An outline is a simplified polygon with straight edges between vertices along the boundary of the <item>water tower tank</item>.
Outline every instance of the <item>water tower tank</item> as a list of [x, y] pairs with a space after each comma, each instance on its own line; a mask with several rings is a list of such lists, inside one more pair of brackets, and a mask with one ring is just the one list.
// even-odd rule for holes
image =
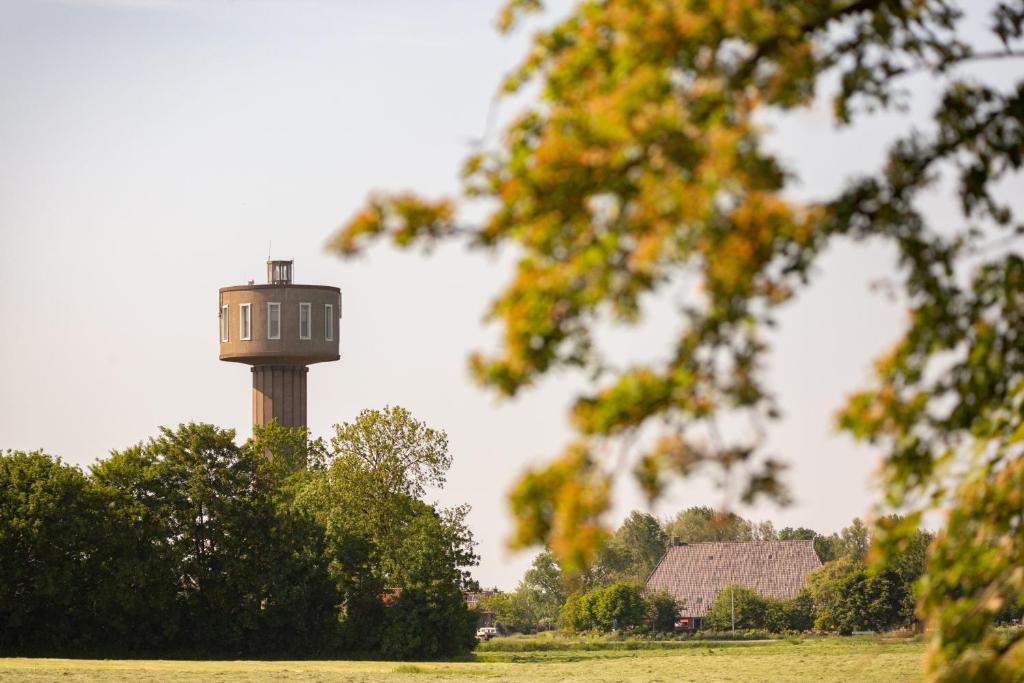
[[224, 287], [219, 290], [219, 308], [220, 360], [252, 365], [253, 385], [253, 423], [263, 425], [275, 418], [284, 427], [306, 426], [306, 380], [309, 364], [339, 360], [339, 326], [341, 314], [341, 291], [336, 286], [293, 284], [294, 261], [267, 261], [267, 284], [252, 284]]

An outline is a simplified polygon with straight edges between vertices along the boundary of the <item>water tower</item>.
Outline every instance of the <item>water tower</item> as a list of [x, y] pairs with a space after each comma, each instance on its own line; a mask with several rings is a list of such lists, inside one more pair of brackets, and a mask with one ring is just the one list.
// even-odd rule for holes
[[307, 426], [307, 376], [309, 364], [339, 360], [339, 325], [341, 314], [340, 288], [320, 285], [293, 284], [293, 261], [267, 261], [267, 283], [224, 287], [219, 290], [219, 306], [220, 360], [250, 364], [253, 380], [252, 423], [262, 425], [275, 419], [285, 427]]

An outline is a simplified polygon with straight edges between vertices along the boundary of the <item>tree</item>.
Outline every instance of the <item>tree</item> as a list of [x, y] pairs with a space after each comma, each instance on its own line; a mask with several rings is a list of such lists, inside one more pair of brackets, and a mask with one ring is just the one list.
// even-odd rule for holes
[[[345, 651], [400, 657], [436, 657], [465, 653], [475, 645], [476, 615], [468, 610], [461, 590], [472, 584], [466, 570], [477, 562], [465, 505], [444, 510], [413, 497], [429, 482], [442, 482], [448, 457], [443, 433], [424, 427], [399, 408], [362, 415], [364, 422], [339, 428], [337, 444], [356, 444], [351, 450], [329, 452], [322, 441], [276, 424], [254, 427], [254, 438], [239, 447], [234, 432], [206, 424], [180, 425], [95, 463], [88, 476], [43, 453], [0, 453], [0, 648], [11, 653], [110, 656], [334, 656]], [[402, 588], [386, 607], [385, 588]]]
[[805, 588], [792, 599], [774, 601], [769, 605], [768, 630], [778, 631], [782, 629], [801, 632], [810, 630], [813, 626], [814, 621], [813, 602], [809, 591]]
[[246, 541], [253, 585], [260, 600], [247, 636], [249, 652], [282, 656], [301, 654], [307, 656], [338, 651], [341, 645], [338, 629], [338, 593], [331, 577], [324, 528], [297, 502], [301, 491], [323, 467], [324, 445], [321, 439], [311, 439], [304, 428], [285, 428], [274, 421], [267, 425], [254, 425], [252, 438], [242, 446], [242, 457], [252, 466], [252, 485], [246, 496], [254, 517]]
[[[0, 644], [5, 650], [57, 654], [116, 656], [158, 654], [312, 654], [334, 644], [336, 598], [322, 558], [322, 530], [288, 508], [288, 480], [302, 473], [275, 452], [290, 439], [275, 426], [257, 430], [257, 441], [242, 447], [235, 445], [233, 432], [200, 423], [162, 430], [156, 438], [110, 455], [92, 466], [88, 476], [42, 453], [13, 453], [0, 459], [0, 571], [4, 573], [0, 594]], [[305, 443], [305, 435], [291, 436], [292, 447]]]
[[515, 591], [498, 593], [480, 598], [480, 610], [493, 612], [495, 622], [502, 628], [519, 633], [529, 633], [539, 628], [542, 617], [539, 612], [535, 596], [520, 583]]
[[835, 631], [846, 636], [856, 631], [870, 630], [880, 632], [909, 625], [904, 619], [903, 606], [907, 588], [891, 570], [885, 570], [875, 575], [870, 575], [862, 568], [844, 576], [835, 587], [833, 599], [824, 605], [818, 613], [815, 622], [818, 628]]
[[315, 653], [334, 646], [336, 594], [327, 574], [322, 530], [310, 516], [294, 506], [292, 478], [304, 479], [302, 468], [308, 460], [305, 434], [274, 425], [256, 429], [254, 440], [241, 447], [234, 443], [235, 432], [204, 424], [187, 424], [174, 430], [162, 428], [159, 436], [119, 452], [93, 466], [92, 475], [114, 501], [133, 546], [110, 564], [132, 575], [130, 611], [117, 621], [135, 632], [127, 634], [128, 642], [149, 637], [136, 645], [165, 653], [169, 647], [200, 654]]
[[401, 544], [403, 532], [402, 520], [413, 517], [412, 503], [424, 496], [428, 487], [442, 487], [451, 461], [446, 434], [418, 421], [403, 407], [387, 407], [381, 410], [365, 410], [359, 413], [353, 422], [337, 425], [325, 457], [327, 464], [323, 479], [316, 484], [315, 505], [322, 505], [330, 519], [324, 521], [334, 528], [360, 534], [371, 540], [380, 553], [381, 575], [386, 583], [395, 587], [404, 561], [397, 551]]
[[[816, 616], [826, 612], [837, 599], [837, 592], [839, 584], [847, 577], [860, 569], [850, 558], [844, 557], [824, 564], [809, 574], [807, 578], [807, 589], [812, 601], [814, 612]], [[825, 623], [816, 623], [815, 628], [826, 629]]]
[[568, 595], [560, 610], [559, 617], [559, 624], [565, 631], [574, 632], [584, 630], [590, 626], [582, 623], [580, 618], [581, 614], [580, 606], [584, 593], [581, 591], [576, 591]]
[[823, 563], [844, 557], [849, 558], [854, 564], [861, 565], [866, 561], [871, 543], [871, 535], [867, 526], [858, 518], [854, 518], [850, 525], [835, 533], [828, 536], [819, 536], [815, 538], [815, 549]]
[[588, 592], [574, 594], [567, 600], [563, 609], [563, 619], [567, 628], [578, 631], [593, 630], [608, 631], [614, 629], [630, 629], [644, 624], [651, 606], [645, 601], [640, 589], [636, 585], [625, 582], [617, 582], [605, 587], [596, 588]]
[[657, 519], [650, 514], [632, 511], [612, 538], [612, 543], [618, 546], [624, 556], [628, 558], [626, 571], [623, 578], [639, 583], [644, 581], [664, 555], [668, 542], [668, 538]]
[[544, 550], [535, 557], [530, 567], [526, 572], [523, 580], [524, 584], [537, 593], [554, 602], [561, 603], [566, 596], [561, 569], [556, 560], [550, 551]]
[[778, 531], [778, 540], [816, 540], [820, 535], [814, 530], [804, 527], [785, 527]]
[[497, 593], [480, 598], [480, 610], [493, 612], [495, 620], [504, 627], [517, 632], [527, 633], [542, 629], [552, 628], [559, 620], [559, 614], [567, 595], [561, 570], [552, 554], [545, 550], [537, 555], [514, 591]]
[[599, 629], [599, 623], [597, 613], [597, 605], [600, 595], [605, 589], [601, 588], [596, 588], [590, 591], [582, 593], [572, 603], [575, 608], [572, 613], [567, 615], [570, 629], [576, 631]]
[[466, 541], [458, 536], [469, 533], [464, 524], [464, 509], [453, 512], [439, 512], [422, 502], [417, 502], [417, 511], [404, 527], [404, 536], [398, 551], [403, 560], [402, 573], [393, 576], [401, 590], [397, 602], [386, 608], [381, 640], [381, 651], [387, 657], [404, 659], [447, 657], [469, 652], [476, 644], [477, 613], [468, 609], [462, 592], [464, 575], [459, 569], [465, 565]]
[[436, 430], [417, 420], [405, 408], [388, 406], [380, 410], [362, 410], [353, 422], [336, 425], [334, 435], [331, 439], [331, 460], [348, 459], [353, 466], [372, 475], [366, 482], [375, 487], [373, 495], [386, 496], [402, 495], [418, 499], [424, 496], [428, 487], [443, 487], [452, 461], [448, 448], [447, 435], [442, 431]]
[[810, 628], [812, 617], [812, 604], [809, 593], [803, 592], [791, 599], [777, 599], [763, 596], [753, 589], [737, 584], [732, 584], [723, 588], [709, 610], [705, 618], [705, 623], [708, 628], [719, 631], [727, 631], [732, 629], [735, 622], [735, 628], [743, 630], [758, 629], [772, 632], [795, 631], [802, 631]]
[[104, 501], [80, 470], [42, 452], [7, 451], [0, 454], [0, 649], [6, 652], [32, 654], [85, 651], [97, 645], [100, 627], [94, 604], [110, 594], [103, 592], [102, 558], [105, 550], [107, 524], [104, 518]]
[[[932, 534], [917, 529], [899, 551], [894, 551], [883, 568], [865, 565], [869, 542], [864, 525], [855, 519], [853, 524], [842, 531], [829, 537], [830, 546], [837, 559], [827, 562], [808, 576], [808, 594], [813, 607], [816, 628], [848, 634], [856, 630], [882, 630], [919, 625], [915, 608], [915, 587], [926, 569], [928, 547], [933, 538]], [[895, 525], [905, 522], [902, 517], [892, 515], [878, 521], [884, 525]]]
[[705, 625], [712, 630], [721, 631], [731, 630], [734, 622], [736, 628], [743, 630], [764, 628], [767, 609], [766, 599], [754, 590], [738, 584], [731, 584], [724, 587], [709, 610], [705, 618]]
[[603, 630], [620, 629], [627, 629], [642, 625], [647, 614], [647, 607], [643, 598], [640, 588], [627, 582], [617, 582], [597, 593], [593, 609], [595, 625]]
[[633, 510], [611, 537], [599, 555], [594, 567], [588, 575], [589, 585], [606, 585], [618, 581], [624, 581], [642, 584], [663, 556], [668, 544], [668, 538], [659, 521], [650, 514]]
[[549, 551], [545, 550], [538, 554], [525, 574], [518, 590], [525, 591], [534, 607], [538, 626], [544, 625], [551, 626], [557, 622], [560, 608], [567, 595], [561, 569], [554, 557]]
[[732, 512], [718, 512], [706, 506], [688, 508], [679, 512], [674, 520], [666, 524], [666, 534], [676, 542], [687, 543], [694, 543], [716, 541], [741, 541], [750, 540], [750, 522]]
[[104, 616], [103, 630], [119, 647], [119, 651], [110, 654], [136, 654], [159, 653], [170, 644], [181, 649], [180, 637], [184, 628], [182, 602], [179, 598], [179, 574], [174, 547], [167, 535], [167, 526], [152, 485], [153, 471], [146, 466], [139, 449], [129, 449], [125, 452], [113, 452], [108, 459], [97, 462], [91, 469], [92, 480], [108, 503], [110, 540], [117, 541], [108, 545], [103, 574], [103, 587], [110, 596], [101, 612]]
[[[163, 427], [159, 436], [122, 451], [114, 451], [109, 460], [94, 467], [94, 476], [108, 487], [118, 490], [145, 507], [157, 524], [151, 528], [153, 545], [163, 545], [175, 577], [175, 591], [180, 602], [182, 646], [197, 652], [241, 652], [245, 645], [243, 630], [258, 609], [260, 596], [253, 591], [237, 589], [255, 579], [246, 560], [254, 516], [247, 497], [254, 476], [253, 462], [245, 457], [234, 441], [234, 430], [221, 430], [211, 425], [191, 424], [172, 430]], [[240, 591], [250, 599], [238, 600]]]
[[[922, 603], [937, 629], [931, 667], [938, 679], [960, 679], [968, 662], [983, 661], [1002, 677], [1022, 645], [992, 646], [988, 630], [1003, 605], [1022, 600], [1024, 580], [1014, 569], [1023, 554], [1015, 487], [1024, 465], [1010, 428], [1024, 393], [1024, 308], [1019, 303], [1024, 267], [1019, 251], [1021, 220], [996, 189], [1019, 179], [1024, 138], [1024, 81], [1003, 85], [963, 76], [964, 63], [1022, 57], [1024, 8], [1018, 0], [994, 1], [984, 37], [964, 30], [961, 13], [947, 0], [810, 0], [806, 2], [659, 0], [583, 0], [555, 25], [538, 33], [527, 56], [501, 87], [509, 94], [534, 85], [539, 99], [511, 121], [498, 147], [475, 151], [464, 163], [464, 196], [485, 202], [486, 217], [476, 226], [460, 219], [458, 201], [376, 193], [329, 243], [336, 252], [352, 256], [383, 235], [404, 248], [462, 236], [483, 250], [512, 246], [518, 258], [514, 273], [489, 310], [503, 331], [500, 348], [470, 360], [475, 377], [501, 394], [514, 395], [560, 367], [579, 367], [596, 378], [595, 388], [578, 397], [571, 414], [580, 438], [545, 469], [527, 473], [512, 496], [519, 545], [547, 542], [571, 569], [592, 562], [605, 537], [599, 519], [610, 507], [609, 444], [642, 431], [661, 435], [636, 456], [638, 480], [653, 498], [675, 477], [718, 466], [743, 480], [741, 499], [787, 499], [779, 461], [765, 451], [763, 423], [779, 415], [764, 374], [765, 330], [775, 323], [778, 309], [809, 283], [822, 253], [832, 245], [868, 240], [893, 246], [898, 258], [896, 276], [910, 313], [902, 340], [879, 360], [872, 386], [852, 396], [839, 418], [840, 427], [885, 449], [882, 478], [887, 506], [908, 511], [911, 522], [894, 530], [894, 545], [929, 507], [957, 507], [950, 525], [969, 533], [941, 534]], [[834, 195], [799, 202], [789, 191], [796, 178], [763, 143], [757, 117], [770, 110], [785, 116], [810, 105], [831, 83], [834, 121], [843, 127], [881, 110], [900, 113], [910, 77], [925, 80], [940, 94], [928, 128], [908, 127], [879, 168], [850, 169], [849, 181]], [[601, 323], [635, 323], [649, 294], [670, 292], [684, 275], [697, 281], [666, 354], [626, 368], [607, 362], [593, 332]], [[931, 226], [918, 202], [939, 176], [951, 179], [960, 209]], [[505, 30], [543, 4], [538, 0], [508, 0], [500, 18]], [[972, 586], [954, 606], [940, 576], [946, 569]], [[750, 434], [720, 435], [720, 417], [748, 415]], [[983, 555], [999, 537], [1014, 539], [999, 558]], [[970, 612], [971, 628], [956, 626]]]
[[679, 614], [679, 602], [668, 592], [657, 592], [647, 596], [647, 602], [649, 606], [648, 618], [654, 631], [661, 632], [674, 632], [675, 624]]
[[[461, 591], [472, 585], [468, 569], [478, 563], [472, 534], [466, 524], [467, 506], [443, 509], [420, 500], [429, 486], [442, 486], [451, 460], [445, 434], [414, 419], [407, 410], [397, 407], [362, 411], [354, 422], [337, 425], [321, 471], [313, 473], [298, 497], [298, 505], [326, 529], [326, 548], [330, 573], [340, 595], [345, 639], [351, 649], [382, 652], [388, 657], [435, 657], [467, 652], [475, 643], [475, 616], [468, 609]], [[396, 600], [385, 608], [381, 598], [386, 589], [401, 589]]]

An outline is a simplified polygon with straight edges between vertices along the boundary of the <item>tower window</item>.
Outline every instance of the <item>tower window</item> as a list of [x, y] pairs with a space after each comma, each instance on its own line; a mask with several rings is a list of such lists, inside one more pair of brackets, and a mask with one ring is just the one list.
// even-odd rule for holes
[[222, 342], [229, 342], [229, 307], [226, 305], [222, 305], [220, 317], [220, 334]]
[[307, 340], [311, 338], [311, 303], [299, 303], [299, 339]]
[[270, 301], [267, 305], [267, 338], [271, 340], [280, 339], [281, 324], [280, 317], [280, 303]]
[[329, 304], [325, 304], [325, 313], [324, 332], [326, 341], [333, 341], [333, 305]]
[[247, 303], [239, 306], [240, 313], [239, 326], [239, 336], [241, 340], [251, 340], [251, 304]]

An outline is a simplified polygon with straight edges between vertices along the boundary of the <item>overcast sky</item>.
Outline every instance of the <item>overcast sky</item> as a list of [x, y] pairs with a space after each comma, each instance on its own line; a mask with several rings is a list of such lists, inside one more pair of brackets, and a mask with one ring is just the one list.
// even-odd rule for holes
[[[43, 449], [81, 466], [155, 434], [158, 426], [203, 420], [250, 435], [251, 377], [247, 367], [217, 360], [217, 289], [264, 278], [266, 255], [295, 260], [296, 281], [342, 287], [341, 361], [310, 368], [308, 424], [316, 436], [365, 409], [397, 403], [448, 434], [455, 459], [446, 490], [434, 494], [445, 504], [468, 502], [482, 560], [476, 574], [483, 584], [512, 589], [534, 553], [509, 553], [502, 544], [511, 529], [503, 496], [523, 468], [558, 451], [570, 437], [564, 413], [581, 378], [559, 375], [513, 402], [500, 402], [467, 379], [466, 355], [494, 338], [480, 321], [487, 302], [508, 276], [507, 264], [450, 245], [427, 257], [379, 248], [358, 262], [344, 262], [324, 252], [323, 243], [373, 188], [454, 192], [461, 158], [486, 129], [488, 107], [499, 79], [525, 50], [526, 34], [501, 38], [492, 28], [497, 2], [479, 0], [278, 2], [138, 0], [0, 1], [0, 312], [0, 448]], [[904, 313], [868, 283], [892, 274], [893, 253], [877, 245], [845, 245], [821, 260], [812, 287], [785, 309], [771, 360], [770, 380], [780, 395], [786, 418], [771, 431], [771, 447], [792, 465], [793, 506], [738, 509], [749, 517], [832, 532], [869, 509], [877, 454], [834, 433], [832, 417], [847, 393], [865, 384], [873, 356], [897, 339]], [[800, 195], [820, 197], [859, 171], [871, 171], [906, 119], [883, 117], [838, 133], [822, 104], [798, 117], [765, 119], [774, 126], [770, 143], [801, 178]], [[623, 361], [663, 353], [678, 322], [655, 300], [641, 329], [607, 337]], [[704, 478], [681, 485], [654, 512], [665, 517], [685, 505], [722, 503], [722, 495]], [[619, 486], [613, 522], [644, 503], [630, 481]], [[936, 90], [913, 82], [912, 120], [924, 122]], [[955, 205], [940, 190], [928, 199], [927, 212], [942, 224]], [[987, 75], [1006, 80], [1013, 66], [985, 66]]]

